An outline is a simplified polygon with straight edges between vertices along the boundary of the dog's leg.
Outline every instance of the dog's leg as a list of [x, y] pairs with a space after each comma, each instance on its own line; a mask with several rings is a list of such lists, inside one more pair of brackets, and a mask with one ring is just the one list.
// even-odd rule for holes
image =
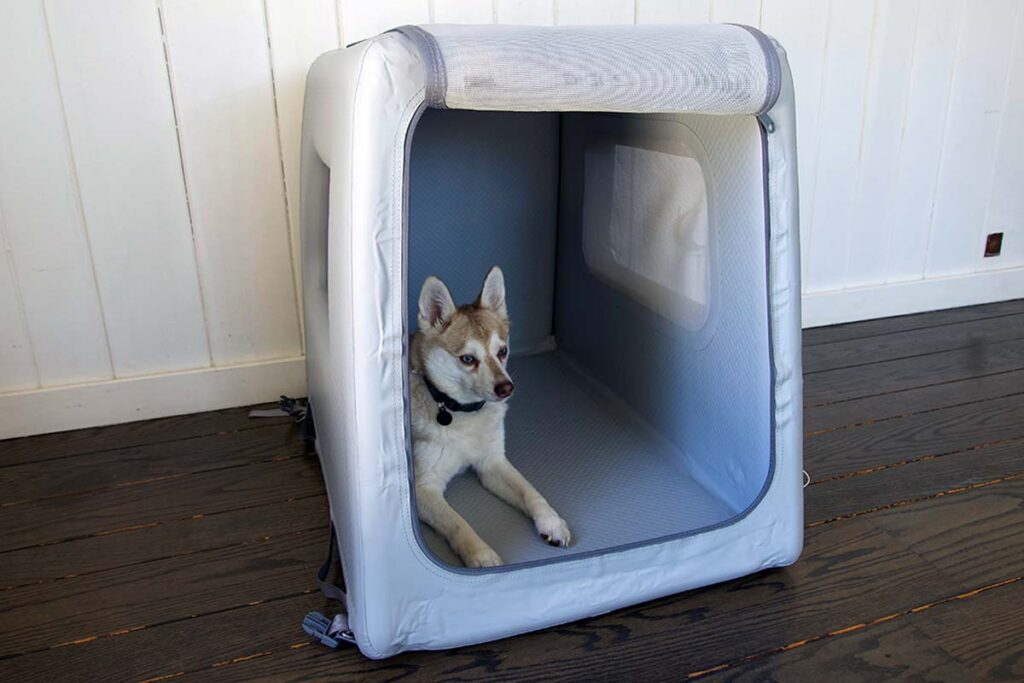
[[419, 518], [442, 535], [450, 546], [467, 567], [486, 567], [502, 565], [502, 559], [477, 534], [463, 517], [448, 504], [443, 495], [443, 490], [429, 483], [416, 485], [416, 493]]
[[537, 532], [545, 541], [552, 545], [566, 547], [571, 544], [571, 534], [567, 524], [541, 495], [517, 469], [502, 454], [494, 454], [477, 465], [477, 473], [483, 485], [498, 497], [525, 513], [534, 521]]

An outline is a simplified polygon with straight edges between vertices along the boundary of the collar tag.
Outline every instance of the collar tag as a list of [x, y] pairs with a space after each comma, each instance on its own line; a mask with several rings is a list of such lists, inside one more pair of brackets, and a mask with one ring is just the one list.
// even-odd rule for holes
[[452, 412], [465, 412], [469, 413], [478, 411], [484, 407], [486, 402], [482, 401], [466, 404], [461, 403], [455, 400], [443, 392], [434, 385], [425, 374], [421, 376], [429, 392], [438, 405], [438, 412], [436, 416], [436, 420], [441, 426], [446, 426], [450, 425], [453, 419]]

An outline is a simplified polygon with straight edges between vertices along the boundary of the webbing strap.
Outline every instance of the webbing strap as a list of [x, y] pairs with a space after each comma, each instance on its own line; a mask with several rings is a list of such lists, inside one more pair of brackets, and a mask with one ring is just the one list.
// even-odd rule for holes
[[317, 578], [321, 591], [326, 598], [341, 601], [344, 606], [346, 599], [346, 594], [344, 589], [330, 582], [328, 579], [331, 569], [334, 565], [335, 552], [336, 546], [336, 534], [332, 523], [331, 528], [329, 546], [327, 557], [317, 573]]
[[347, 614], [343, 611], [347, 608], [346, 597], [344, 589], [332, 583], [328, 580], [331, 570], [335, 563], [336, 534], [332, 523], [327, 557], [317, 573], [317, 578], [321, 591], [326, 598], [341, 602], [341, 611], [332, 618], [328, 618], [319, 612], [309, 612], [302, 621], [302, 629], [308, 634], [316, 638], [323, 644], [332, 648], [337, 648], [342, 642], [355, 643], [355, 637], [349, 626]]
[[289, 414], [280, 408], [275, 408], [273, 409], [251, 409], [248, 415], [249, 418], [262, 418], [285, 417], [289, 416]]
[[269, 409], [251, 409], [248, 415], [249, 418], [267, 418], [291, 416], [296, 424], [299, 425], [299, 436], [307, 445], [312, 453], [316, 446], [316, 434], [310, 406], [287, 396], [282, 395], [279, 399], [279, 404], [277, 408]]

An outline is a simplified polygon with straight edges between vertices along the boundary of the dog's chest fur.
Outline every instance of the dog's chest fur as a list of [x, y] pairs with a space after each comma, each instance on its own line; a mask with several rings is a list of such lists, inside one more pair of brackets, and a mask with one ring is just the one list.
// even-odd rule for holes
[[480, 410], [473, 412], [453, 412], [451, 425], [443, 426], [437, 422], [438, 404], [434, 401], [420, 375], [414, 373], [411, 378], [411, 418], [413, 439], [415, 444], [414, 457], [417, 477], [432, 475], [448, 478], [462, 471], [468, 466], [475, 466], [495, 452], [502, 452], [496, 446], [504, 443], [504, 420], [507, 410], [506, 403], [488, 402]]

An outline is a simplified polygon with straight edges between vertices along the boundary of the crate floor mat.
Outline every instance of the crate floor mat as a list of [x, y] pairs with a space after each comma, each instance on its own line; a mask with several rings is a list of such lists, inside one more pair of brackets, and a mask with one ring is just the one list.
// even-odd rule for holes
[[[509, 367], [517, 386], [506, 420], [506, 455], [570, 525], [574, 541], [569, 548], [551, 547], [541, 540], [528, 518], [483, 488], [473, 473], [464, 473], [450, 484], [445, 497], [507, 564], [558, 558], [656, 539], [710, 526], [733, 517], [738, 511], [706, 490], [687, 473], [682, 454], [658, 436], [624, 406], [557, 352], [512, 359]], [[438, 557], [455, 566], [462, 565], [439, 535], [421, 524], [425, 540]]]

